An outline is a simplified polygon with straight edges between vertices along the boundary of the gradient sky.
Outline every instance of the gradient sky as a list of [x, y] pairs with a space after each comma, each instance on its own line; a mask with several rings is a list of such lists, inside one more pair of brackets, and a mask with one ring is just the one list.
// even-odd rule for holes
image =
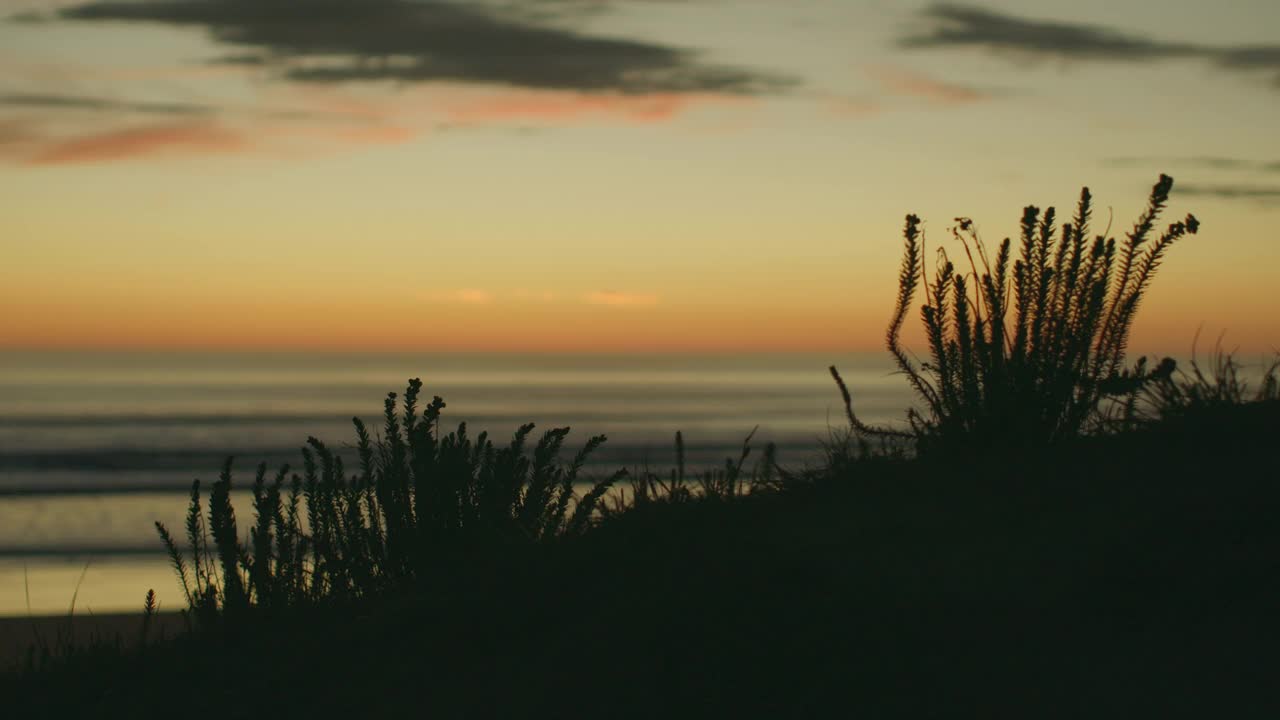
[[409, 0], [0, 0], [0, 348], [273, 348], [491, 350], [828, 350], [880, 348], [894, 292], [903, 215], [918, 212], [937, 243], [957, 215], [973, 217], [990, 242], [1015, 232], [1023, 204], [1070, 206], [1087, 183], [1117, 236], [1130, 226], [1160, 171], [1177, 179], [1170, 218], [1194, 211], [1202, 233], [1173, 249], [1138, 319], [1134, 351], [1185, 352], [1197, 329], [1249, 352], [1280, 346], [1280, 236], [1280, 3], [1272, 1], [1007, 0], [957, 4], [843, 0], [502, 0], [450, 3]]

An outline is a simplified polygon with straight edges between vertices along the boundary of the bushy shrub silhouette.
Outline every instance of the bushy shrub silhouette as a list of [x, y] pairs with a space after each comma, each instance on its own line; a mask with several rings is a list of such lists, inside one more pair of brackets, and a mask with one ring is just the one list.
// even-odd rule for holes
[[155, 523], [194, 617], [203, 620], [255, 606], [286, 607], [328, 600], [352, 600], [414, 580], [453, 550], [514, 543], [534, 543], [587, 530], [606, 492], [624, 473], [595, 482], [585, 494], [574, 492], [585, 461], [607, 438], [591, 437], [569, 464], [558, 458], [570, 428], [549, 429], [527, 453], [533, 423], [520, 426], [509, 445], [499, 448], [483, 433], [471, 439], [465, 423], [446, 435], [438, 429], [444, 402], [436, 396], [419, 415], [417, 403], [422, 384], [415, 378], [409, 384], [399, 413], [394, 392], [385, 400], [383, 436], [374, 440], [360, 418], [355, 419], [360, 472], [348, 476], [341, 457], [313, 437], [302, 450], [304, 471], [300, 475], [283, 466], [269, 483], [266, 464], [259, 464], [252, 490], [255, 519], [244, 545], [231, 502], [232, 460], [228, 458], [208, 497], [207, 520], [198, 480], [193, 484], [185, 528], [191, 560], [163, 524]]
[[[850, 423], [861, 432], [900, 437], [913, 441], [918, 452], [986, 452], [999, 447], [1028, 449], [1047, 446], [1107, 426], [1141, 390], [1174, 371], [1169, 358], [1150, 368], [1144, 358], [1128, 368], [1124, 361], [1130, 332], [1141, 302], [1168, 250], [1180, 239], [1199, 230], [1199, 221], [1191, 214], [1156, 233], [1156, 223], [1169, 198], [1174, 180], [1162, 174], [1133, 228], [1120, 243], [1104, 234], [1091, 236], [1093, 199], [1087, 187], [1082, 192], [1073, 219], [1058, 228], [1055, 208], [1026, 207], [1021, 218], [1017, 260], [1008, 237], [991, 254], [972, 220], [960, 217], [950, 230], [959, 250], [938, 249], [932, 279], [926, 267], [925, 236], [918, 216], [907, 215], [897, 298], [886, 336], [887, 347], [923, 405], [908, 412], [908, 430], [866, 426], [854, 413], [850, 394], [834, 366], [830, 369], [842, 391]], [[928, 360], [918, 361], [902, 346], [901, 333], [919, 290], [926, 300], [919, 310], [929, 349]]]

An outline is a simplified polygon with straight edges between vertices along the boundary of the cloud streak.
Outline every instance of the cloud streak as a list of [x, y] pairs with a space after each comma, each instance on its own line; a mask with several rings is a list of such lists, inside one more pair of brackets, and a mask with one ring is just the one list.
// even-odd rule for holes
[[[137, 23], [204, 30], [222, 47], [213, 61], [292, 81], [277, 86], [304, 102], [290, 110], [225, 106], [184, 100], [143, 99], [57, 90], [58, 82], [0, 90], [0, 112], [13, 114], [0, 129], [0, 158], [32, 166], [121, 161], [144, 157], [255, 152], [314, 152], [324, 143], [339, 146], [409, 142], [431, 130], [509, 123], [555, 125], [600, 121], [640, 124], [666, 122], [696, 104], [742, 102], [757, 94], [785, 90], [794, 80], [702, 62], [698, 53], [651, 42], [594, 36], [544, 23], [600, 11], [608, 4], [530, 0], [488, 5], [438, 0], [73, 0], [43, 14], [40, 22]], [[348, 82], [440, 83], [392, 96], [365, 94]]]
[[1095, 25], [1029, 20], [975, 7], [941, 2], [926, 9], [923, 15], [933, 22], [927, 33], [908, 36], [901, 41], [902, 46], [913, 48], [946, 47], [976, 47], [1000, 51], [1013, 51], [1065, 58], [1137, 61], [1199, 55], [1202, 49], [1190, 43], [1165, 43], [1123, 33]]
[[257, 153], [288, 157], [364, 145], [402, 144], [411, 142], [442, 122], [439, 116], [428, 120], [396, 117], [394, 103], [330, 103], [305, 95], [289, 99], [293, 109], [225, 107], [195, 102], [160, 102], [67, 93], [0, 91], [0, 117], [0, 160], [34, 167], [117, 162], [148, 158], [166, 158], [199, 155], [214, 156]]
[[529, 121], [560, 123], [594, 117], [612, 117], [639, 124], [661, 122], [670, 119], [695, 103], [716, 102], [719, 96], [667, 93], [649, 95], [595, 94], [572, 92], [511, 90], [480, 97], [446, 98], [440, 109], [448, 123], [464, 125], [472, 125], [506, 121]]
[[604, 290], [588, 293], [583, 299], [588, 304], [593, 305], [619, 307], [639, 307], [658, 305], [659, 299], [656, 295], [648, 294], [622, 292], [610, 290]]
[[90, 96], [31, 93], [0, 93], [0, 106], [24, 109], [62, 110], [182, 116], [210, 115], [218, 111], [213, 106], [200, 104], [124, 101], [120, 101]]
[[900, 46], [916, 49], [941, 48], [977, 48], [996, 52], [1057, 59], [1123, 62], [1149, 62], [1187, 58], [1204, 60], [1226, 70], [1253, 72], [1274, 72], [1273, 85], [1280, 90], [1280, 45], [1226, 47], [1159, 40], [1098, 25], [1027, 19], [967, 5], [940, 2], [929, 7], [922, 13], [930, 26], [927, 30], [901, 38]]
[[1280, 173], [1280, 161], [1267, 161], [1235, 157], [1219, 156], [1155, 157], [1121, 156], [1103, 159], [1102, 164], [1113, 167], [1133, 167], [1156, 168], [1173, 166], [1188, 167], [1228, 172]]
[[1104, 159], [1103, 164], [1115, 167], [1147, 167], [1155, 165], [1193, 167], [1221, 170], [1238, 170], [1271, 169], [1273, 165], [1263, 164], [1250, 160], [1240, 158], [1216, 156], [1197, 156], [1193, 157], [1116, 157]]
[[124, 161], [145, 157], [201, 154], [276, 153], [291, 156], [360, 145], [405, 144], [435, 130], [514, 123], [557, 126], [601, 120], [637, 124], [664, 122], [695, 104], [736, 102], [723, 96], [686, 94], [634, 95], [504, 89], [435, 88], [391, 101], [350, 96], [336, 89], [308, 87], [286, 99], [296, 110], [238, 110], [193, 103], [151, 103], [70, 94], [0, 93], [0, 110], [7, 108], [23, 114], [0, 121], [0, 158], [33, 166]]
[[123, 159], [166, 154], [217, 154], [241, 152], [250, 146], [248, 139], [241, 134], [212, 123], [196, 122], [192, 123], [172, 123], [129, 128], [79, 136], [50, 143], [25, 160], [25, 164], [40, 166], [110, 162]]
[[871, 71], [883, 88], [892, 94], [920, 98], [936, 104], [952, 105], [973, 103], [987, 99], [989, 95], [974, 88], [942, 81], [924, 74], [900, 68], [890, 67], [877, 67]]
[[65, 7], [56, 17], [73, 21], [146, 23], [203, 28], [219, 43], [235, 49], [221, 61], [270, 66], [294, 81], [316, 83], [368, 81], [420, 82], [443, 81], [587, 92], [756, 94], [779, 91], [792, 84], [791, 80], [751, 70], [702, 63], [692, 51], [642, 41], [593, 36], [553, 26], [531, 24], [517, 14], [453, 2], [400, 0], [157, 0], [125, 2], [104, 0]]
[[1240, 185], [1186, 185], [1176, 188], [1175, 192], [1183, 195], [1213, 198], [1227, 200], [1251, 201], [1268, 206], [1280, 207], [1280, 186]]

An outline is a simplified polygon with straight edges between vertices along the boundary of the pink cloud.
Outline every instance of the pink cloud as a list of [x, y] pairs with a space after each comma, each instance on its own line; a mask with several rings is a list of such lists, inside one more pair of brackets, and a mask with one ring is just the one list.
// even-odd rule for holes
[[383, 123], [367, 124], [324, 123], [275, 124], [256, 133], [260, 141], [271, 140], [270, 146], [282, 148], [286, 155], [312, 155], [352, 145], [392, 145], [409, 143], [423, 132], [400, 124]]
[[[37, 124], [0, 124], [0, 156], [32, 166], [87, 164], [190, 155], [219, 155], [260, 152], [287, 157], [311, 156], [357, 146], [409, 143], [443, 123], [466, 125], [536, 124], [546, 126], [570, 126], [591, 122], [633, 124], [667, 123], [696, 105], [749, 103], [753, 100], [705, 93], [597, 94], [563, 91], [488, 89], [439, 86], [419, 92], [392, 96], [334, 91], [294, 91], [266, 98], [272, 106], [297, 108], [290, 110], [223, 108], [216, 117], [184, 118], [148, 125], [117, 126], [111, 130], [77, 121], [87, 116], [44, 112]], [[62, 130], [50, 130], [60, 123]]]
[[207, 122], [153, 125], [84, 135], [53, 142], [26, 160], [29, 165], [48, 165], [94, 163], [165, 154], [219, 154], [245, 151], [250, 144], [243, 135]]
[[337, 138], [356, 144], [402, 144], [412, 140], [418, 136], [418, 131], [405, 127], [394, 125], [377, 125], [350, 128], [339, 130], [334, 133]]
[[613, 118], [633, 123], [654, 123], [670, 120], [694, 104], [710, 102], [731, 102], [726, 98], [705, 94], [689, 94], [667, 93], [634, 96], [617, 94], [604, 95], [546, 91], [511, 91], [487, 96], [451, 98], [445, 101], [443, 111], [447, 120], [459, 124], [476, 124], [509, 121], [537, 121], [551, 123], [581, 120], [588, 117]]
[[469, 87], [441, 84], [395, 94], [361, 93], [336, 88], [290, 88], [277, 94], [280, 104], [298, 105], [334, 119], [359, 120], [375, 124], [404, 124], [413, 121], [427, 127], [442, 123], [461, 125], [492, 125], [506, 123], [536, 123], [546, 125], [578, 124], [587, 121], [610, 121], [631, 124], [645, 124], [669, 121], [695, 107], [735, 105], [740, 106], [755, 102], [750, 98], [707, 93], [655, 93], [630, 95], [619, 93], [589, 93], [570, 91]]
[[976, 102], [986, 99], [989, 95], [970, 87], [941, 81], [921, 73], [893, 67], [878, 67], [871, 70], [871, 74], [876, 77], [884, 88], [894, 94], [917, 97], [941, 104], [964, 104]]
[[205, 120], [194, 122], [170, 123], [79, 134], [71, 133], [59, 136], [41, 135], [26, 131], [26, 127], [0, 124], [0, 147], [9, 146], [3, 154], [32, 166], [43, 166], [102, 163], [145, 158], [191, 155], [219, 155], [255, 152], [273, 152], [273, 148], [282, 149], [285, 154], [311, 154], [351, 146], [404, 144], [420, 136], [418, 130], [396, 124], [365, 124], [297, 122], [270, 122], [254, 128], [251, 136], [247, 130], [234, 129]]

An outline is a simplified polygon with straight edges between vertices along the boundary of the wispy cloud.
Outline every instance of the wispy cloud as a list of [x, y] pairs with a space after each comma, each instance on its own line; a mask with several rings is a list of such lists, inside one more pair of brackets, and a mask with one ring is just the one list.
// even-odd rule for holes
[[635, 123], [665, 122], [695, 103], [715, 102], [718, 96], [671, 93], [644, 95], [606, 94], [590, 94], [574, 92], [508, 90], [483, 97], [461, 98], [443, 103], [443, 113], [448, 122], [467, 125], [516, 120], [561, 123], [592, 117], [612, 117]]
[[957, 106], [985, 101], [993, 97], [992, 93], [966, 85], [946, 81], [919, 71], [891, 65], [872, 65], [864, 68], [864, 73], [879, 85], [879, 93], [870, 93], [862, 97], [838, 97], [828, 98], [825, 103], [826, 109], [834, 114], [849, 117], [865, 117], [901, 109], [902, 103], [897, 99], [908, 98], [922, 101], [931, 106]]
[[1148, 157], [1124, 156], [1104, 159], [1102, 164], [1115, 167], [1135, 167], [1170, 166], [1193, 167], [1220, 170], [1243, 170], [1266, 169], [1272, 166], [1254, 161], [1235, 157], [1213, 156], [1167, 157]]
[[217, 110], [214, 106], [202, 104], [135, 101], [124, 101], [91, 96], [36, 93], [0, 93], [0, 106], [31, 109], [82, 111], [187, 116], [214, 114]]
[[394, 103], [337, 106], [324, 102], [296, 102], [299, 98], [288, 98], [287, 109], [248, 105], [220, 107], [202, 102], [169, 103], [66, 93], [0, 92], [0, 111], [8, 110], [9, 117], [0, 119], [0, 159], [32, 166], [94, 164], [197, 155], [221, 155], [263, 153], [286, 157], [327, 153], [357, 146], [399, 144], [412, 141], [442, 122], [441, 117], [396, 119]]
[[1207, 197], [1225, 200], [1232, 200], [1249, 201], [1268, 206], [1280, 207], [1280, 186], [1272, 185], [1241, 185], [1224, 184], [1220, 185], [1185, 185], [1175, 188], [1176, 193], [1189, 196]]
[[1203, 49], [1191, 43], [1171, 43], [1153, 40], [1096, 25], [1025, 19], [977, 7], [940, 2], [929, 7], [922, 13], [932, 23], [929, 31], [904, 37], [900, 44], [913, 48], [970, 46], [994, 50], [1013, 51], [1078, 59], [1147, 60], [1200, 55]]
[[426, 131], [393, 124], [354, 125], [303, 123], [275, 123], [247, 129], [209, 122], [181, 123], [139, 126], [131, 125], [105, 131], [83, 130], [52, 133], [28, 123], [0, 121], [0, 159], [33, 167], [124, 162], [148, 159], [175, 158], [197, 155], [218, 156], [261, 154], [285, 158], [322, 155], [362, 146], [404, 144], [419, 138]]
[[242, 152], [251, 144], [244, 135], [213, 123], [191, 122], [143, 126], [88, 134], [51, 142], [25, 160], [28, 165], [51, 165], [97, 163], [132, 158], [165, 154], [216, 154]]
[[924, 9], [923, 16], [929, 24], [928, 29], [903, 37], [899, 43], [906, 48], [977, 48], [1032, 57], [1121, 62], [1150, 62], [1183, 58], [1202, 59], [1226, 70], [1275, 72], [1273, 84], [1280, 89], [1280, 45], [1248, 46], [1212, 46], [1193, 42], [1160, 40], [1099, 25], [1029, 19], [963, 4], [939, 3]]
[[775, 92], [794, 84], [793, 80], [760, 71], [702, 63], [695, 52], [651, 42], [590, 35], [559, 26], [532, 22], [529, 15], [498, 5], [484, 6], [436, 0], [294, 0], [288, 3], [259, 0], [150, 0], [145, 2], [105, 0], [74, 5], [57, 12], [59, 18], [72, 21], [146, 23], [205, 28], [215, 41], [234, 49], [222, 62], [267, 66], [293, 81], [319, 83], [362, 81], [422, 82], [445, 81], [545, 89], [636, 94], [705, 92], [752, 94]]
[[[1260, 179], [1270, 174], [1280, 172], [1280, 163], [1226, 156], [1204, 155], [1179, 157], [1127, 156], [1107, 158], [1102, 161], [1104, 165], [1123, 168], [1140, 167], [1147, 171], [1168, 169], [1178, 167], [1196, 171], [1198, 179], [1205, 176], [1222, 180], [1205, 183], [1182, 183], [1175, 185], [1174, 192], [1179, 195], [1214, 198], [1220, 200], [1247, 202], [1265, 206], [1280, 206], [1280, 185], [1249, 183], [1248, 178]], [[1222, 181], [1231, 178], [1245, 179], [1245, 183], [1237, 180]]]
[[[1214, 56], [1219, 65], [1227, 68], [1243, 70], [1257, 70], [1272, 71], [1280, 69], [1280, 44], [1271, 46], [1261, 46], [1226, 48], [1215, 51]], [[1274, 78], [1275, 87], [1280, 88], [1280, 74]]]
[[583, 299], [587, 304], [596, 305], [622, 307], [631, 307], [652, 306], [658, 304], [659, 298], [655, 295], [649, 294], [622, 292], [610, 290], [589, 292]]
[[[1140, 167], [1146, 170], [1167, 170], [1171, 168], [1185, 168], [1212, 172], [1224, 176], [1247, 177], [1280, 173], [1280, 161], [1269, 161], [1223, 156], [1149, 157], [1125, 156], [1103, 159], [1102, 164], [1113, 167]], [[1228, 199], [1254, 199], [1267, 194], [1267, 188], [1252, 188], [1247, 185], [1229, 184], [1194, 187], [1186, 194], [1198, 194]]]
[[946, 82], [922, 73], [897, 67], [877, 66], [870, 70], [872, 76], [876, 78], [884, 89], [892, 94], [921, 98], [934, 103], [952, 105], [973, 103], [989, 98], [988, 93], [965, 85]]
[[[710, 94], [625, 95], [491, 88], [432, 88], [396, 97], [350, 94], [335, 88], [307, 88], [279, 95], [274, 104], [292, 109], [219, 108], [206, 104], [153, 103], [88, 96], [23, 93], [0, 94], [0, 106], [22, 113], [0, 124], [0, 145], [6, 146], [2, 157], [32, 165], [99, 163], [184, 154], [268, 153], [286, 157], [308, 156], [363, 145], [403, 144], [440, 129], [520, 123], [556, 125], [597, 121], [643, 124], [665, 121], [697, 104], [747, 102]], [[173, 115], [172, 123], [144, 124], [144, 116]]]
[[[369, 144], [407, 143], [429, 132], [458, 127], [501, 125], [572, 125], [595, 122], [638, 124], [666, 122], [697, 105], [752, 102], [755, 95], [784, 91], [797, 81], [772, 74], [705, 63], [696, 51], [646, 41], [594, 36], [572, 28], [565, 20], [607, 9], [609, 2], [532, 0], [498, 3], [468, 3], [437, 0], [63, 0], [57, 8], [22, 21], [149, 24], [203, 29], [226, 51], [211, 64], [183, 65], [180, 73], [249, 73], [297, 82], [256, 83], [258, 98], [237, 104], [155, 96], [153, 81], [146, 96], [131, 98], [113, 91], [79, 92], [80, 88], [150, 80], [173, 70], [148, 67], [146, 76], [105, 75], [86, 67], [94, 81], [88, 85], [76, 67], [59, 67], [57, 77], [0, 88], [0, 112], [9, 114], [0, 130], [1, 159], [33, 165], [97, 163], [183, 155], [258, 152], [293, 157]], [[346, 83], [357, 80], [393, 81], [394, 90]], [[192, 76], [180, 76], [193, 87]]]

